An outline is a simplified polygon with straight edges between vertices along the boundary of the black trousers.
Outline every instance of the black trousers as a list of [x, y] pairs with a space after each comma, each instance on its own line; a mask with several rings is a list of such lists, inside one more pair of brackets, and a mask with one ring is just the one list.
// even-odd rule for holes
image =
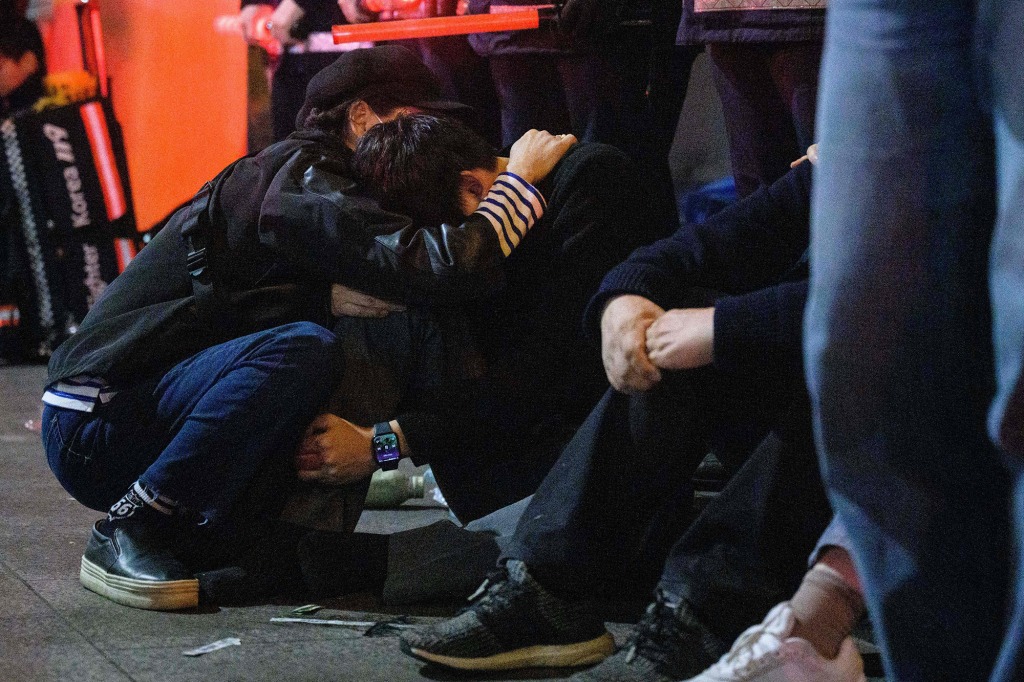
[[489, 59], [490, 73], [500, 102], [502, 145], [510, 145], [532, 127], [556, 133], [571, 132], [580, 140], [610, 144], [624, 151], [638, 163], [643, 173], [641, 181], [653, 204], [651, 209], [657, 221], [674, 228], [678, 223], [668, 156], [686, 93], [691, 67], [701, 48], [652, 47], [650, 37], [630, 34], [589, 53], [560, 56], [525, 54], [492, 55]]
[[486, 140], [497, 148], [501, 148], [501, 111], [486, 59], [475, 54], [465, 35], [458, 35], [403, 41], [402, 44], [419, 53], [423, 62], [440, 81], [444, 98], [463, 103], [472, 107], [474, 111], [473, 118], [474, 127]]
[[[655, 585], [690, 602], [706, 625], [725, 642], [732, 641], [742, 630], [761, 619], [770, 606], [792, 594], [806, 568], [806, 558], [832, 515], [818, 475], [805, 396], [759, 394], [711, 372], [668, 375], [660, 386], [646, 394], [631, 396], [609, 391], [588, 417], [534, 496], [501, 558], [525, 560], [542, 584], [569, 598], [646, 593]], [[692, 475], [710, 446], [735, 474], [726, 488], [691, 525]]]

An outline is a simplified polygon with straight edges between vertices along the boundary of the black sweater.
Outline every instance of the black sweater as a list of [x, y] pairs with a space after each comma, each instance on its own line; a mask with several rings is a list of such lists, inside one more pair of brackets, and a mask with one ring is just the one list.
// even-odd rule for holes
[[639, 249], [606, 276], [598, 293], [590, 302], [583, 321], [589, 334], [600, 338], [600, 319], [607, 301], [617, 295], [634, 294], [642, 296], [666, 309], [685, 307], [690, 290], [695, 287], [713, 290], [723, 295], [715, 301], [714, 330], [714, 364], [717, 369], [756, 381], [780, 382], [791, 388], [803, 386], [802, 343], [803, 312], [807, 293], [811, 164], [805, 162], [770, 186], [762, 188], [744, 200], [720, 212], [703, 225], [686, 224], [669, 237]]

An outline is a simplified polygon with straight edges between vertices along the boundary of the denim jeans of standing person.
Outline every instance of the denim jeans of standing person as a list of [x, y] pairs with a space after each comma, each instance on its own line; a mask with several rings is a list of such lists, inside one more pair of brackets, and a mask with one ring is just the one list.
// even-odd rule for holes
[[322, 411], [339, 376], [335, 334], [317, 325], [301, 321], [248, 335], [208, 348], [174, 366], [165, 375], [122, 388], [112, 399], [89, 413], [51, 406], [45, 407], [43, 438], [49, 464], [61, 485], [79, 502], [98, 511], [107, 511], [137, 480], [210, 521], [211, 528], [227, 521], [238, 501], [268, 466], [282, 470], [277, 478], [281, 503], [294, 478], [292, 456], [303, 433], [315, 415]]
[[[1024, 580], [1010, 581], [1024, 521], [1011, 525], [1010, 484], [1022, 480], [1020, 357], [1024, 344], [1022, 167], [1021, 136], [1024, 24], [1021, 2], [979, 3], [970, 1], [836, 0], [830, 3], [818, 114], [821, 160], [814, 188], [811, 260], [813, 267], [805, 337], [806, 359], [823, 473], [834, 508], [852, 537], [854, 555], [891, 680], [988, 679], [1006, 638], [1003, 660], [993, 679], [1019, 679], [1020, 615], [1007, 634], [1007, 605], [1015, 592], [1019, 615]], [[994, 394], [993, 432], [1007, 452], [1001, 455], [986, 433], [986, 412]]]
[[1024, 679], [1024, 373], [1024, 194], [1024, 1], [987, 4], [982, 16], [983, 67], [987, 73], [986, 100], [994, 119], [997, 190], [997, 216], [990, 257], [989, 280], [992, 305], [997, 391], [989, 416], [989, 433], [1004, 452], [1012, 475], [1012, 513], [1015, 543], [1011, 554], [1015, 560], [1011, 617], [993, 679], [1001, 681]]

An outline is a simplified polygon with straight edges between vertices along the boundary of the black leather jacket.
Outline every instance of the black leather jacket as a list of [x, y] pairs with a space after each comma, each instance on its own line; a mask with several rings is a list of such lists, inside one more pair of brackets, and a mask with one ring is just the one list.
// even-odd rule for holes
[[224, 182], [213, 213], [215, 230], [223, 230], [211, 262], [230, 308], [223, 324], [208, 326], [198, 316], [186, 263], [187, 249], [179, 232], [185, 213], [180, 211], [115, 281], [83, 321], [78, 332], [55, 351], [49, 366], [49, 383], [81, 374], [101, 376], [116, 387], [163, 372], [178, 362], [214, 344], [245, 334], [302, 319], [330, 327], [330, 284], [337, 282], [381, 297], [413, 304], [444, 304], [488, 296], [503, 284], [502, 254], [495, 231], [484, 217], [471, 216], [461, 225], [418, 227], [406, 217], [385, 211], [362, 194], [349, 172], [351, 153], [336, 137], [304, 130], [234, 165]]

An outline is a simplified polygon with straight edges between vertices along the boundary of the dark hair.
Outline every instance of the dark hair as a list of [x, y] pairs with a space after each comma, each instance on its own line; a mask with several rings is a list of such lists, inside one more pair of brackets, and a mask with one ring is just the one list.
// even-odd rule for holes
[[34, 53], [39, 61], [40, 70], [45, 71], [45, 53], [42, 38], [35, 24], [27, 19], [17, 15], [12, 11], [0, 11], [0, 55], [15, 60], [19, 60], [28, 52]]
[[389, 114], [402, 105], [384, 96], [368, 96], [347, 100], [330, 108], [322, 110], [313, 106], [304, 120], [300, 122], [299, 129], [316, 129], [344, 137], [348, 120], [348, 112], [352, 105], [359, 101], [365, 101], [373, 111], [382, 116]]
[[461, 171], [480, 168], [492, 170], [496, 167], [496, 151], [482, 138], [457, 120], [417, 114], [401, 117], [373, 127], [364, 134], [357, 144], [353, 166], [371, 195], [386, 209], [408, 215], [421, 224], [436, 224], [446, 222], [461, 222], [463, 215], [459, 192]]

